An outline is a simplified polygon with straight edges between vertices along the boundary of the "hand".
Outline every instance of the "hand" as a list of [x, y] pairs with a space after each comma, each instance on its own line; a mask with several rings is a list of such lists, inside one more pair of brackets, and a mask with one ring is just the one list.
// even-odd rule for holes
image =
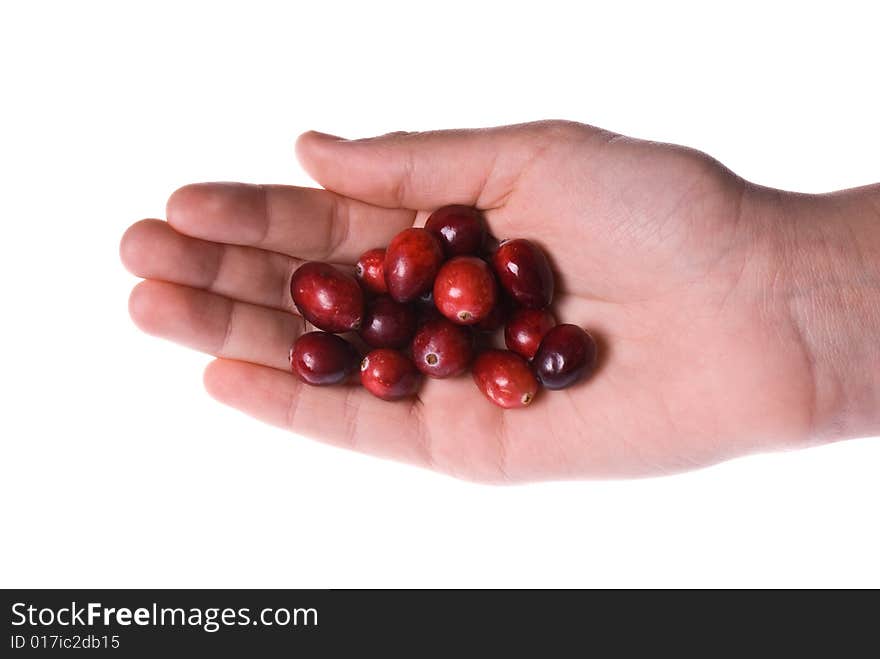
[[[463, 478], [492, 481], [657, 475], [702, 466], [753, 451], [801, 445], [823, 436], [815, 334], [804, 327], [791, 293], [809, 267], [797, 269], [800, 229], [792, 229], [794, 210], [831, 203], [802, 195], [785, 195], [749, 184], [704, 154], [686, 148], [640, 141], [574, 123], [545, 122], [482, 130], [389, 135], [355, 142], [317, 133], [303, 134], [296, 148], [304, 167], [327, 190], [222, 183], [185, 186], [169, 198], [166, 222], [147, 219], [130, 227], [121, 244], [122, 259], [131, 272], [147, 279], [133, 290], [129, 308], [143, 330], [218, 356], [205, 371], [205, 386], [214, 397], [259, 419], [336, 445], [426, 466]], [[386, 245], [400, 229], [423, 222], [431, 210], [453, 202], [482, 208], [495, 237], [528, 237], [544, 246], [558, 273], [555, 307], [558, 319], [586, 327], [600, 339], [600, 366], [593, 378], [568, 390], [541, 393], [529, 409], [505, 412], [484, 400], [469, 377], [425, 382], [417, 400], [394, 403], [381, 402], [359, 387], [309, 388], [288, 372], [288, 348], [304, 327], [289, 300], [289, 275], [305, 259], [350, 264], [367, 248]]]

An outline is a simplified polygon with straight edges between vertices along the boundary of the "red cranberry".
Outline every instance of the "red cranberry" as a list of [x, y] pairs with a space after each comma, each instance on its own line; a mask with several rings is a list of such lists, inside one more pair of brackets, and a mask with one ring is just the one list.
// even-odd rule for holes
[[539, 386], [527, 362], [517, 354], [504, 350], [490, 349], [478, 355], [473, 365], [472, 372], [474, 380], [480, 390], [489, 400], [503, 408], [518, 408], [528, 406], [535, 397]]
[[433, 234], [422, 228], [410, 228], [399, 233], [393, 238], [386, 251], [386, 257], [383, 265], [388, 292], [397, 302], [410, 302], [430, 289], [443, 259], [443, 252], [439, 242]]
[[361, 325], [363, 314], [363, 293], [356, 279], [328, 264], [319, 262], [307, 262], [298, 268], [293, 274], [290, 285], [293, 301], [305, 319], [320, 329], [330, 332], [344, 332], [357, 329]]
[[466, 369], [473, 357], [473, 335], [468, 328], [457, 325], [442, 317], [439, 317], [422, 325], [416, 333], [412, 345], [412, 354], [415, 365], [423, 374], [437, 378], [443, 378], [458, 375]]
[[360, 365], [361, 384], [372, 394], [384, 400], [396, 400], [414, 395], [417, 391], [421, 380], [421, 376], [410, 359], [400, 352], [385, 348], [381, 348], [372, 351], [365, 356]]
[[547, 309], [530, 309], [522, 308], [515, 311], [509, 319], [505, 328], [505, 341], [507, 348], [528, 360], [532, 359], [537, 351], [543, 337], [557, 324], [554, 317]]
[[456, 256], [478, 254], [486, 239], [486, 229], [484, 220], [476, 209], [461, 205], [451, 205], [439, 209], [430, 215], [426, 223], [425, 228], [436, 236], [442, 245], [445, 253], [448, 258]]
[[554, 289], [554, 278], [548, 261], [542, 250], [530, 241], [521, 239], [502, 242], [492, 257], [493, 266], [502, 286], [519, 305], [530, 308], [545, 308], [552, 301]]
[[357, 369], [359, 356], [354, 346], [335, 334], [319, 331], [313, 331], [301, 335], [292, 346], [290, 354], [291, 370], [304, 382], [314, 385], [329, 385], [341, 383]]
[[454, 257], [444, 264], [438, 273], [434, 283], [434, 301], [437, 308], [442, 314], [454, 322], [461, 324], [475, 324], [489, 316], [497, 300], [497, 286], [490, 267], [480, 258], [468, 256]]
[[364, 288], [369, 292], [375, 294], [382, 294], [387, 293], [387, 287], [384, 275], [384, 262], [386, 250], [382, 248], [374, 248], [363, 253], [356, 263], [356, 276], [361, 282]]
[[544, 337], [533, 361], [538, 379], [546, 388], [555, 390], [570, 386], [589, 373], [594, 369], [597, 357], [597, 346], [592, 336], [581, 328], [571, 324], [562, 324], [551, 329]]
[[369, 345], [373, 347], [399, 348], [405, 346], [412, 337], [416, 329], [416, 312], [411, 306], [397, 302], [387, 295], [382, 295], [368, 302], [362, 325], [359, 331], [361, 338]]

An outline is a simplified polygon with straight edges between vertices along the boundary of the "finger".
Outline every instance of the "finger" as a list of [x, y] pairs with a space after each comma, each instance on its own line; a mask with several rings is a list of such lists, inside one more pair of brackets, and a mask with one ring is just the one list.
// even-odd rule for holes
[[149, 219], [134, 224], [124, 234], [120, 247], [120, 254], [124, 265], [135, 275], [147, 279], [156, 279], [205, 290], [243, 302], [295, 312], [289, 290], [290, 275], [303, 262], [290, 256], [255, 248], [211, 242], [186, 236], [176, 231], [165, 221]]
[[486, 209], [498, 207], [510, 193], [519, 174], [542, 144], [535, 124], [475, 130], [449, 130], [420, 133], [396, 133], [363, 140], [348, 140], [318, 132], [309, 132], [301, 135], [297, 143], [297, 154], [303, 166], [318, 183], [343, 195], [388, 208], [433, 209], [446, 204], [461, 203]]
[[324, 190], [286, 186], [233, 183], [203, 183], [184, 186], [173, 193], [167, 202], [167, 218], [172, 227], [184, 234], [210, 241], [256, 247], [293, 256], [300, 259], [339, 262], [354, 262], [363, 251], [387, 244], [396, 233], [412, 224], [415, 216], [411, 211], [383, 209]]
[[377, 399], [359, 386], [339, 387], [314, 387], [303, 384], [292, 374], [251, 364], [220, 359], [209, 364], [204, 375], [205, 388], [217, 400], [265, 422], [342, 447], [423, 466], [429, 466], [431, 462], [423, 436], [417, 400], [391, 403]]
[[304, 320], [289, 313], [236, 301], [211, 293], [170, 283], [148, 280], [139, 284], [133, 289], [129, 301], [130, 314], [138, 327], [149, 334], [161, 337], [200, 351], [226, 358], [253, 362], [278, 369], [288, 369], [289, 350], [294, 340], [303, 332]]

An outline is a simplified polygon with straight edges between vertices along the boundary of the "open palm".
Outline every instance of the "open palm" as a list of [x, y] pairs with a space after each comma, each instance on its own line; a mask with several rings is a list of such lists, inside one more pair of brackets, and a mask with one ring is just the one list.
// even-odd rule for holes
[[[703, 154], [685, 148], [630, 139], [586, 126], [564, 122], [546, 122], [491, 129], [391, 135], [356, 142], [309, 132], [297, 144], [302, 164], [326, 190], [237, 184], [197, 184], [177, 190], [168, 202], [167, 221], [146, 220], [133, 225], [122, 240], [122, 259], [129, 269], [148, 280], [136, 286], [129, 303], [134, 320], [142, 329], [218, 356], [205, 372], [205, 385], [214, 397], [260, 419], [341, 446], [428, 466], [460, 477], [488, 481], [655, 475], [705, 465], [771, 445], [782, 446], [802, 435], [809, 418], [811, 383], [802, 344], [786, 312], [774, 299], [774, 236], [764, 217], [761, 192]], [[499, 238], [526, 237], [544, 246], [557, 272], [556, 316], [591, 330], [600, 339], [600, 367], [592, 379], [564, 391], [544, 392], [525, 410], [503, 411], [482, 398], [469, 376], [424, 383], [417, 400], [386, 403], [356, 386], [320, 388], [304, 385], [288, 371], [288, 349], [305, 325], [293, 312], [287, 286], [292, 272], [302, 261], [314, 259], [351, 265], [365, 249], [385, 245], [401, 228], [423, 223], [431, 210], [454, 202], [482, 208], [492, 233]]]

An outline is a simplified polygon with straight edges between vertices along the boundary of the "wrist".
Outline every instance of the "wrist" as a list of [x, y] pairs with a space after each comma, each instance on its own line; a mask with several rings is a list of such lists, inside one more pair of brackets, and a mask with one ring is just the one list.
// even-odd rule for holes
[[822, 442], [880, 433], [880, 185], [823, 195], [802, 195], [759, 189], [754, 194], [763, 208], [762, 233], [767, 236], [773, 277], [766, 281], [780, 318], [787, 321], [801, 350], [803, 377], [810, 379], [812, 395], [805, 415], [807, 440]]

